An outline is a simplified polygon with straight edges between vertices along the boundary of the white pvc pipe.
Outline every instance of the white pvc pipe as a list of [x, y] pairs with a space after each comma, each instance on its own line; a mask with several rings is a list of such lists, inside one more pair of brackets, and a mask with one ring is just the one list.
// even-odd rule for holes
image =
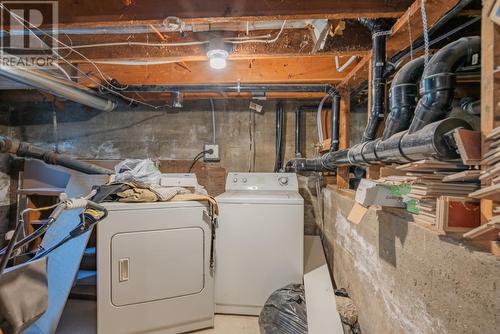
[[348, 61], [341, 66], [340, 67], [339, 56], [335, 56], [335, 60], [336, 68], [337, 72], [341, 73], [342, 72], [357, 59], [357, 56], [352, 56], [347, 60]]

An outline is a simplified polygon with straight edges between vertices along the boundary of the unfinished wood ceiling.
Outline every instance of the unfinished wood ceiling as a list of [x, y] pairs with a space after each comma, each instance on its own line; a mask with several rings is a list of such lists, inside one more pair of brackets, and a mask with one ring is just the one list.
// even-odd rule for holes
[[[355, 1], [333, 0], [255, 0], [241, 1], [219, 0], [210, 1], [202, 0], [166, 1], [158, 0], [93, 0], [89, 1], [59, 1], [59, 39], [68, 46], [84, 46], [70, 50], [64, 47], [58, 51], [66, 59], [59, 63], [81, 83], [94, 88], [102, 81], [102, 73], [122, 85], [158, 85], [259, 83], [330, 84], [344, 90], [352, 89], [367, 79], [371, 45], [371, 33], [358, 22], [358, 18], [384, 18], [392, 29], [387, 45], [389, 56], [407, 47], [422, 34], [422, 20], [420, 14], [421, 0], [363, 0]], [[224, 38], [229, 47], [228, 66], [220, 71], [208, 67], [207, 42], [215, 38]], [[426, 0], [428, 24], [432, 26], [460, 0]], [[83, 75], [79, 75], [66, 62], [76, 65]], [[337, 70], [354, 56], [358, 57], [343, 69]], [[325, 93], [308, 93], [307, 98], [321, 96]]]

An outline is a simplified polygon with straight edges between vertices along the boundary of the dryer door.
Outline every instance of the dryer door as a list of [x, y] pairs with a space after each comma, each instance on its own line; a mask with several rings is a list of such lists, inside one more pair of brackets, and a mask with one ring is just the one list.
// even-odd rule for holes
[[196, 294], [201, 292], [204, 287], [204, 231], [198, 227], [172, 229], [137, 232], [119, 233], [114, 235], [111, 240], [111, 303], [116, 306], [122, 306]]

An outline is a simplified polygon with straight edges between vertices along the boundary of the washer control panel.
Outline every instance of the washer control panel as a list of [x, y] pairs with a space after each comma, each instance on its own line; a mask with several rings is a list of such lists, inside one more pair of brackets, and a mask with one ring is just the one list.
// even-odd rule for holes
[[233, 190], [256, 190], [279, 191], [298, 191], [298, 183], [296, 173], [229, 173], [226, 180], [226, 191]]

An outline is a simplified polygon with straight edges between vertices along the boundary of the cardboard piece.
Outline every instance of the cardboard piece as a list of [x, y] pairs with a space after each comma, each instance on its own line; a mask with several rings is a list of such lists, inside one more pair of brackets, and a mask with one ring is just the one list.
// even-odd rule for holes
[[356, 192], [355, 198], [356, 202], [366, 207], [373, 205], [379, 205], [383, 206], [404, 208], [405, 206], [402, 195], [401, 186], [395, 185], [390, 185], [374, 181], [375, 180], [362, 179]]
[[359, 224], [369, 209], [356, 202], [350, 212], [347, 218], [350, 222], [355, 224]]

